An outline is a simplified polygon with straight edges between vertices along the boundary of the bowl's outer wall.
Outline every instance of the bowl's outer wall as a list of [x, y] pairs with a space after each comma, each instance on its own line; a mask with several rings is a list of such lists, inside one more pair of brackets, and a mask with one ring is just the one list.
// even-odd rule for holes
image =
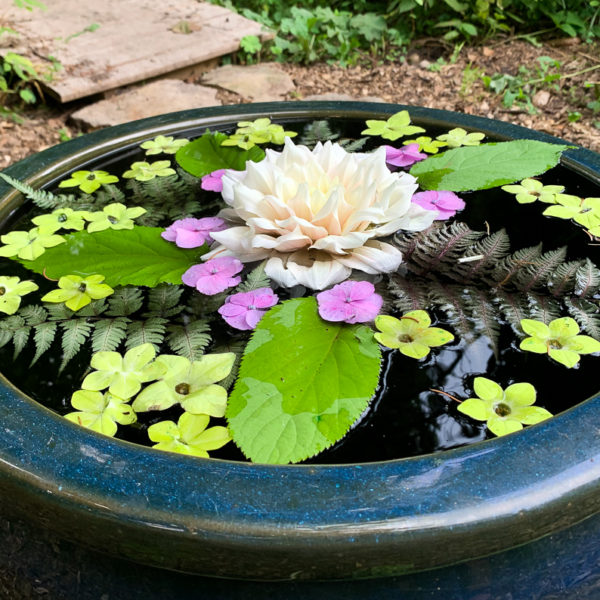
[[[600, 395], [550, 420], [510, 436], [443, 453], [383, 463], [336, 466], [271, 466], [198, 459], [158, 452], [83, 430], [34, 402], [6, 382], [0, 390], [0, 509], [16, 510], [34, 522], [70, 539], [109, 553], [152, 565], [186, 572], [229, 577], [265, 579], [362, 577], [408, 573], [473, 559], [514, 547], [571, 526], [600, 511]], [[96, 132], [42, 152], [9, 168], [6, 172], [37, 187], [56, 181], [72, 170], [92, 167], [126, 148], [158, 134], [185, 133], [233, 125], [238, 121], [265, 115], [288, 124], [295, 119], [336, 117], [379, 118], [407, 108], [418, 124], [483, 131], [494, 139], [530, 138], [561, 143], [560, 139], [496, 121], [430, 109], [384, 104], [304, 102], [220, 107], [165, 115]], [[600, 156], [579, 148], [568, 153], [563, 164], [598, 182]], [[0, 183], [0, 214], [4, 218], [23, 201], [19, 194]]]

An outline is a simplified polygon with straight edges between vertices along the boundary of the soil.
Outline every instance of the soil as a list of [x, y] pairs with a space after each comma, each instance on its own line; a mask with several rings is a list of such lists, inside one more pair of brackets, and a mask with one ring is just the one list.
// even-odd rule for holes
[[[414, 42], [404, 58], [384, 63], [343, 68], [333, 64], [319, 64], [308, 66], [285, 64], [282, 68], [292, 76], [296, 89], [288, 95], [288, 101], [326, 94], [342, 94], [357, 99], [377, 99], [387, 102], [416, 105], [462, 112], [498, 119], [536, 129], [600, 152], [600, 112], [595, 112], [586, 105], [600, 98], [600, 45], [587, 45], [574, 38], [549, 41], [539, 47], [522, 40], [513, 38], [490, 42], [486, 45], [462, 48], [458, 56], [452, 56], [453, 47], [436, 39], [424, 39]], [[70, 114], [82, 106], [81, 102], [61, 106], [49, 104], [24, 113], [24, 123], [18, 124], [6, 117], [0, 119], [0, 169], [41, 150], [82, 133], [78, 126], [69, 121]], [[541, 83], [526, 92], [533, 103], [533, 112], [521, 106], [505, 107], [502, 102], [502, 96], [486, 89], [481, 76], [502, 73], [516, 76], [522, 64], [532, 72], [531, 78], [537, 77], [538, 57], [547, 56], [560, 62], [559, 70], [549, 69], [553, 73], [559, 72], [561, 78], [552, 82]], [[230, 92], [221, 91], [218, 97], [223, 104], [246, 102], [244, 98]]]

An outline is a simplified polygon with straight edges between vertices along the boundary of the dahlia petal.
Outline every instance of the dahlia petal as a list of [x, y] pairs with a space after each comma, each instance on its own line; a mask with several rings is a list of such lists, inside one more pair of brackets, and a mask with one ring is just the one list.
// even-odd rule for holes
[[337, 258], [338, 262], [351, 269], [357, 269], [370, 274], [387, 273], [397, 270], [402, 261], [402, 254], [397, 248], [389, 244], [375, 240], [369, 240], [363, 247], [354, 249], [349, 255]]
[[321, 290], [334, 284], [345, 280], [351, 273], [351, 269], [347, 267], [337, 260], [330, 260], [316, 261], [309, 267], [297, 263], [290, 259], [287, 264], [287, 268], [293, 275], [296, 281], [300, 284], [311, 289]]

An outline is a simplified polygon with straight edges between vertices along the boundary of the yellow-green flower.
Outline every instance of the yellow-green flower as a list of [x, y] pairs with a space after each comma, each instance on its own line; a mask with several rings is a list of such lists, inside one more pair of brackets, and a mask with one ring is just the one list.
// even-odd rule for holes
[[164, 374], [166, 367], [154, 360], [156, 352], [152, 344], [146, 343], [134, 347], [127, 351], [124, 356], [117, 352], [100, 351], [92, 355], [91, 367], [97, 369], [85, 377], [81, 387], [86, 390], [100, 391], [105, 389], [121, 398], [128, 399], [136, 395], [141, 388], [142, 383], [155, 380]]
[[415, 139], [403, 141], [403, 145], [418, 144], [419, 148], [418, 151], [427, 152], [425, 153], [434, 154], [438, 153], [440, 148], [447, 146], [446, 142], [438, 140], [432, 140], [432, 138], [427, 136], [420, 136]]
[[426, 311], [416, 310], [404, 314], [401, 319], [386, 315], [381, 315], [375, 318], [375, 326], [382, 333], [375, 333], [374, 336], [380, 344], [389, 348], [398, 349], [403, 355], [418, 359], [428, 356], [431, 347], [441, 346], [453, 340], [455, 336], [443, 329], [430, 326], [432, 321]]
[[138, 181], [149, 181], [157, 177], [164, 177], [176, 174], [176, 171], [170, 167], [170, 160], [164, 160], [151, 163], [143, 161], [135, 162], [129, 167], [131, 168], [123, 173], [123, 177], [129, 179], [135, 178]]
[[495, 382], [483, 377], [476, 377], [474, 381], [474, 390], [478, 397], [468, 399], [460, 403], [457, 410], [477, 420], [485, 421], [489, 430], [497, 436], [505, 435], [523, 429], [523, 425], [531, 425], [547, 419], [553, 415], [544, 408], [532, 406], [536, 400], [536, 390], [531, 384], [524, 382], [510, 385], [504, 390]]
[[531, 203], [537, 200], [545, 203], [554, 204], [557, 202], [557, 195], [564, 191], [564, 186], [554, 185], [549, 185], [545, 186], [538, 180], [531, 178], [526, 178], [520, 182], [520, 185], [505, 185], [500, 188], [509, 193], [516, 195], [516, 198], [519, 203]]
[[447, 133], [437, 136], [437, 140], [445, 142], [448, 147], [453, 148], [464, 146], [475, 146], [480, 144], [485, 135], [484, 133], [477, 132], [467, 133], [467, 131], [461, 128], [454, 128]]
[[169, 154], [174, 154], [182, 147], [189, 143], [188, 139], [176, 139], [172, 136], [167, 136], [159, 135], [152, 140], [144, 142], [139, 146], [143, 149], [146, 150], [145, 155], [154, 155], [162, 153]]
[[70, 208], [59, 208], [48, 214], [38, 216], [32, 219], [32, 222], [45, 232], [54, 232], [60, 229], [67, 229], [81, 231], [85, 226], [84, 218], [89, 214], [87, 211], [76, 211]]
[[38, 289], [38, 285], [33, 282], [28, 280], [22, 281], [17, 276], [0, 276], [0, 312], [7, 314], [14, 314], [19, 308], [21, 301], [21, 297]]
[[280, 145], [284, 143], [286, 137], [293, 137], [297, 135], [297, 132], [289, 131], [285, 131], [281, 125], [273, 124], [269, 118], [260, 118], [253, 121], [246, 121], [238, 122], [236, 132], [223, 141], [220, 145], [227, 146], [237, 146], [245, 150], [248, 150], [257, 144], [272, 143]]
[[133, 229], [134, 225], [133, 219], [138, 217], [147, 212], [145, 208], [139, 207], [134, 207], [128, 208], [124, 205], [120, 203], [113, 203], [104, 207], [102, 211], [88, 213], [85, 218], [90, 222], [87, 229], [88, 232], [97, 232], [111, 228], [116, 230], [129, 229]]
[[137, 421], [137, 417], [133, 409], [128, 405], [126, 401], [108, 392], [102, 393], [98, 391], [78, 390], [72, 396], [70, 404], [79, 411], [66, 414], [65, 418], [82, 426], [111, 437], [117, 433], [117, 424], [128, 425]]
[[557, 204], [546, 208], [542, 214], [565, 219], [572, 219], [587, 229], [591, 229], [600, 226], [600, 198], [589, 198], [583, 199], [572, 195], [560, 194], [556, 196]]
[[524, 332], [530, 336], [524, 339], [520, 344], [520, 349], [536, 353], [547, 354], [553, 359], [570, 368], [575, 366], [580, 361], [580, 355], [600, 352], [600, 342], [589, 336], [579, 334], [580, 328], [576, 321], [568, 316], [551, 321], [548, 325], [539, 321], [528, 319], [522, 319], [520, 323]]
[[216, 417], [224, 416], [227, 403], [227, 392], [224, 387], [215, 383], [226, 378], [230, 374], [236, 356], [232, 353], [204, 354], [199, 360], [193, 362], [185, 357], [172, 355], [162, 355], [157, 358], [157, 362], [165, 366], [165, 371], [160, 380], [144, 389], [135, 400], [133, 405], [135, 410], [139, 412], [153, 410], [165, 410], [179, 403], [185, 411], [195, 414], [204, 414]]
[[152, 447], [161, 450], [202, 457], [209, 457], [208, 451], [220, 448], [230, 441], [231, 437], [227, 429], [222, 426], [207, 428], [210, 418], [206, 415], [195, 415], [184, 412], [179, 419], [177, 425], [172, 421], [164, 421], [151, 425], [148, 429], [148, 435], [151, 441], [158, 442]]
[[42, 297], [42, 301], [57, 303], [64, 302], [67, 307], [73, 311], [77, 311], [89, 304], [93, 300], [104, 298], [115, 292], [109, 285], [101, 283], [104, 279], [104, 276], [96, 274], [83, 278], [77, 275], [69, 275], [61, 277], [58, 282], [59, 289], [51, 291]]
[[87, 194], [91, 194], [103, 185], [118, 182], [118, 177], [109, 174], [108, 172], [100, 170], [92, 171], [87, 171], [83, 170], [72, 173], [71, 178], [63, 181], [59, 185], [60, 188], [66, 188], [77, 187]]
[[27, 231], [12, 231], [4, 235], [0, 236], [0, 240], [6, 245], [0, 247], [0, 256], [7, 257], [17, 256], [24, 260], [35, 260], [44, 253], [46, 248], [53, 247], [66, 241], [62, 236], [56, 235], [52, 232], [44, 231], [37, 227]]
[[426, 130], [417, 126], [410, 125], [410, 117], [408, 111], [404, 110], [393, 115], [385, 121], [379, 120], [366, 120], [367, 129], [363, 130], [360, 134], [367, 135], [377, 135], [385, 139], [394, 140], [404, 136], [423, 132]]

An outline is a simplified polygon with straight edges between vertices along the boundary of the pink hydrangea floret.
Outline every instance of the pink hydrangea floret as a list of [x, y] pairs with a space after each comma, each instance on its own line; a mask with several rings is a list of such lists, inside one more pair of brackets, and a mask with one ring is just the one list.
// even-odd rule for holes
[[208, 174], [203, 176], [201, 180], [201, 188], [208, 191], [221, 192], [223, 188], [222, 177], [225, 172], [225, 169], [219, 169]]
[[427, 154], [421, 153], [419, 151], [419, 144], [409, 144], [401, 148], [397, 148], [387, 145], [384, 146], [386, 150], [386, 164], [397, 167], [404, 167], [413, 165], [415, 163], [427, 158]]
[[225, 304], [218, 309], [218, 311], [229, 325], [240, 330], [250, 330], [254, 329], [268, 308], [275, 306], [278, 301], [278, 296], [268, 287], [264, 287], [253, 291], [238, 293], [227, 297]]
[[346, 281], [316, 295], [320, 317], [328, 321], [341, 321], [351, 324], [372, 321], [378, 314], [381, 309], [383, 301], [381, 296], [376, 293], [372, 283], [365, 281]]
[[237, 258], [225, 256], [212, 259], [202, 264], [195, 265], [188, 269], [182, 276], [182, 280], [184, 284], [194, 287], [203, 294], [208, 295], [214, 295], [241, 283], [241, 278], [235, 275], [243, 269], [242, 263]]
[[465, 203], [462, 199], [452, 192], [448, 191], [425, 191], [416, 193], [412, 197], [412, 202], [428, 210], [437, 211], [438, 215], [434, 220], [445, 220], [454, 216], [456, 212], [465, 208]]
[[178, 247], [185, 248], [194, 248], [199, 247], [206, 243], [209, 244], [213, 241], [210, 235], [211, 232], [221, 231], [227, 227], [224, 220], [218, 217], [208, 217], [199, 219], [193, 218], [185, 218], [176, 221], [164, 231], [160, 235], [167, 241], [175, 242]]

